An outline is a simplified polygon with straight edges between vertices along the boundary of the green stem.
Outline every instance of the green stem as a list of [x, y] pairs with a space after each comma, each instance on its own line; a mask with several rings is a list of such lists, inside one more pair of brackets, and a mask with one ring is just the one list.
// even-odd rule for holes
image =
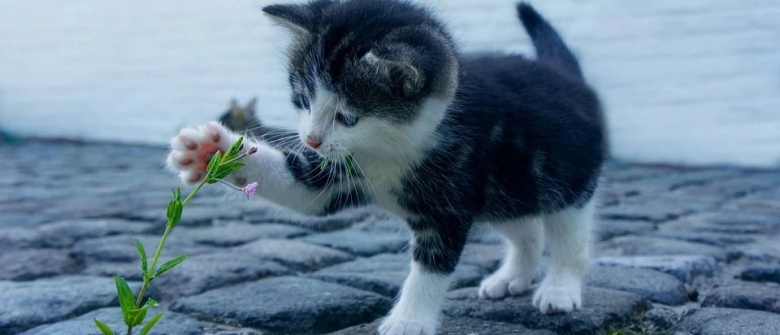
[[222, 163], [220, 164], [223, 165], [237, 161], [251, 155], [248, 151]]
[[[169, 235], [172, 230], [172, 226], [171, 222], [167, 222], [166, 229], [159, 243], [148, 272], [150, 278], [145, 278], [135, 304], [136, 309], [140, 307], [144, 294], [152, 278], [150, 277], [152, 273], [154, 273], [155, 268], [161, 254], [164, 245]], [[182, 207], [183, 209], [186, 205], [202, 187], [206, 184], [209, 179], [207, 178], [200, 182], [197, 186], [185, 199], [182, 203]], [[128, 329], [128, 334], [132, 327]]]

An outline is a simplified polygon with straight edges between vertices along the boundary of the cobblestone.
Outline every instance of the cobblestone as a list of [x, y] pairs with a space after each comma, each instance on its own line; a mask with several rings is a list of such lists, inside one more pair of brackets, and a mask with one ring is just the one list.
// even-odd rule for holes
[[[54, 278], [40, 279], [32, 281], [18, 282], [0, 281], [0, 311], [0, 334], [13, 334], [38, 325], [62, 320], [82, 314], [91, 310], [115, 304], [117, 300], [113, 279], [108, 278], [81, 276], [62, 276]], [[138, 285], [134, 285], [137, 290]]]
[[684, 304], [687, 300], [687, 295], [685, 287], [683, 283], [675, 277], [658, 271], [643, 269], [623, 269], [615, 267], [595, 266], [587, 269], [583, 278], [584, 284], [592, 286], [628, 292], [640, 295], [651, 301], [667, 305], [679, 305]]
[[777, 313], [780, 313], [780, 285], [774, 284], [763, 284], [747, 282], [732, 282], [716, 288], [706, 294], [701, 305], [705, 307], [719, 307], [758, 310]]
[[641, 296], [630, 293], [592, 287], [584, 287], [583, 292], [584, 309], [567, 314], [551, 315], [543, 315], [531, 302], [531, 295], [509, 298], [490, 303], [486, 303], [476, 297], [476, 290], [472, 288], [463, 289], [450, 292], [448, 301], [445, 306], [444, 313], [452, 317], [468, 317], [494, 321], [518, 324], [534, 329], [546, 329], [562, 334], [592, 334], [602, 329], [609, 329], [630, 322], [636, 315], [650, 309], [650, 304]]
[[[475, 293], [481, 279], [497, 267], [504, 250], [501, 238], [486, 226], [475, 227], [456, 271], [439, 334], [456, 335], [520, 334], [524, 335], [607, 334], [616, 329], [642, 329], [649, 324], [661, 334], [779, 334], [778, 293], [780, 285], [780, 174], [776, 171], [754, 171], [731, 168], [692, 168], [611, 163], [607, 168], [592, 264], [585, 276], [584, 309], [568, 315], [541, 315], [530, 303], [530, 294], [494, 301], [476, 300]], [[158, 327], [160, 334], [258, 335], [293, 334], [371, 334], [387, 311], [407, 274], [409, 233], [401, 222], [372, 208], [353, 210], [321, 218], [306, 217], [254, 199], [224, 197], [224, 193], [208, 188], [194, 200], [168, 241], [162, 260], [181, 255], [191, 256], [183, 264], [155, 280], [146, 294], [162, 302], [155, 312], [166, 311]], [[5, 171], [0, 180], [0, 334], [98, 334], [91, 320], [96, 316], [119, 330], [121, 323], [112, 276], [118, 274], [137, 286], [142, 277], [133, 238], [139, 239], [151, 254], [164, 228], [164, 211], [171, 189], [179, 186], [175, 178], [164, 171], [165, 149], [112, 145], [27, 142], [13, 146], [0, 146]]]
[[684, 334], [709, 335], [773, 335], [780, 334], [780, 315], [766, 312], [736, 309], [718, 308], [705, 308], [694, 311], [691, 315], [687, 315], [679, 324], [676, 328]]
[[299, 333], [308, 332], [321, 333], [341, 329], [375, 319], [388, 311], [391, 306], [391, 300], [375, 294], [343, 286], [295, 277], [279, 277], [212, 291], [199, 295], [175, 300], [171, 306], [172, 310], [214, 321], [239, 326], [250, 327], [285, 333]]

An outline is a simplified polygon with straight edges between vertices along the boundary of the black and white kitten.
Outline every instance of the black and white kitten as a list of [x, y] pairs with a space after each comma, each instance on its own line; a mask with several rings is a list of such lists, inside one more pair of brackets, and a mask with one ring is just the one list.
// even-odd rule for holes
[[[607, 150], [603, 118], [597, 95], [585, 84], [577, 60], [550, 25], [527, 4], [517, 5], [518, 13], [537, 50], [537, 61], [514, 55], [460, 55], [447, 29], [426, 10], [406, 0], [318, 0], [301, 5], [276, 5], [263, 8], [267, 14], [294, 32], [289, 67], [292, 101], [300, 113], [297, 147], [291, 148], [259, 140], [249, 141], [245, 149], [254, 146], [260, 150], [244, 162], [248, 165], [230, 176], [235, 183], [259, 182], [258, 192], [265, 198], [303, 213], [326, 214], [351, 206], [375, 204], [404, 219], [413, 233], [413, 262], [397, 303], [378, 329], [381, 335], [434, 335], [444, 297], [472, 224], [487, 221], [506, 238], [509, 248], [501, 268], [482, 282], [478, 295], [491, 300], [528, 291], [545, 243], [551, 258], [549, 268], [532, 301], [544, 312], [568, 312], [581, 307], [581, 275], [588, 261], [594, 206], [594, 193]], [[214, 122], [196, 129], [186, 129], [173, 139], [169, 162], [184, 182], [195, 183], [205, 175], [205, 158], [218, 149], [226, 150], [239, 136]], [[354, 168], [346, 168], [344, 160], [351, 155]], [[325, 170], [319, 167], [325, 158], [332, 162]]]

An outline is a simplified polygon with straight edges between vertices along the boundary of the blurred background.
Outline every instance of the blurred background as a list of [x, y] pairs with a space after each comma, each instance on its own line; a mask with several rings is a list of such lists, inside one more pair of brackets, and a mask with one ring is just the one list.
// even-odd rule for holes
[[[24, 137], [61, 138], [163, 145], [182, 126], [194, 126], [217, 118], [227, 107], [231, 97], [243, 102], [257, 96], [259, 116], [269, 124], [293, 126], [297, 120], [289, 102], [283, 52], [290, 37], [263, 15], [259, 8], [273, 1], [257, 0], [165, 2], [146, 0], [128, 2], [35, 0], [0, 0], [0, 129], [6, 133]], [[777, 0], [666, 0], [638, 1], [590, 0], [531, 0], [553, 23], [580, 57], [589, 82], [600, 92], [607, 108], [615, 156], [620, 160], [705, 165], [718, 164], [769, 167], [780, 165], [780, 6]], [[532, 54], [529, 41], [514, 14], [514, 0], [440, 0], [427, 2], [449, 22], [464, 52], [492, 50]]]

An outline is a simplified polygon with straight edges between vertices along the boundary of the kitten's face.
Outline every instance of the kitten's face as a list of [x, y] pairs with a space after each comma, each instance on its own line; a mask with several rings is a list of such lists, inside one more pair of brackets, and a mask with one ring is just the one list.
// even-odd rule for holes
[[265, 11], [294, 31], [296, 40], [290, 54], [290, 79], [293, 103], [299, 111], [300, 119], [298, 130], [301, 141], [329, 159], [341, 161], [348, 155], [369, 156], [385, 156], [402, 155], [412, 149], [419, 149], [432, 141], [431, 136], [441, 120], [457, 85], [457, 64], [449, 37], [425, 12], [406, 4], [392, 16], [383, 5], [398, 3], [379, 0], [354, 0], [346, 2], [319, 1], [304, 5], [285, 5], [265, 7]]

